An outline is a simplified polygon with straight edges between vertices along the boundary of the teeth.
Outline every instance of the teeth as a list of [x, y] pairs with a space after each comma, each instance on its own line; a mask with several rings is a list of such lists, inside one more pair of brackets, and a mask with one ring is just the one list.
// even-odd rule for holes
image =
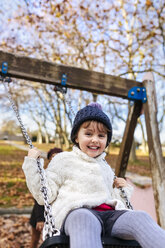
[[99, 148], [97, 147], [89, 147], [90, 149], [94, 149], [95, 150]]

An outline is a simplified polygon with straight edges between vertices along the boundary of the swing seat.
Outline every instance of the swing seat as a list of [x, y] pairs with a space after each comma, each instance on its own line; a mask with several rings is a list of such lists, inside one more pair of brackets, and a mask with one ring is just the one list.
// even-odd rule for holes
[[[104, 248], [139, 248], [141, 247], [137, 241], [133, 240], [125, 240], [117, 238], [108, 237], [104, 236], [103, 238], [102, 236], [102, 243]], [[50, 237], [45, 240], [40, 247], [41, 248], [69, 248], [69, 237], [65, 235], [60, 235], [56, 236]]]

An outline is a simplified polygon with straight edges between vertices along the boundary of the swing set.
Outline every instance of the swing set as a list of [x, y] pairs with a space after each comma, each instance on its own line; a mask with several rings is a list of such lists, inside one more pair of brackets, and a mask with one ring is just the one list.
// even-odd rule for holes
[[[39, 76], [34, 75], [33, 67], [28, 75], [25, 73], [25, 69], [21, 65], [30, 61], [27, 67], [31, 65], [32, 62], [34, 66], [34, 62], [41, 65], [42, 61], [34, 59], [23, 57], [18, 57], [12, 54], [4, 53], [0, 51], [1, 55], [2, 64], [1, 73], [1, 79], [5, 89], [6, 93], [17, 118], [19, 122], [23, 135], [25, 138], [28, 145], [33, 148], [32, 142], [23, 124], [19, 113], [6, 84], [12, 82], [11, 77], [21, 78], [25, 79], [38, 81], [42, 83], [49, 83], [56, 85], [56, 90], [60, 90], [69, 106], [73, 115], [74, 112], [70, 103], [65, 96], [68, 87], [67, 80], [67, 75], [71, 75], [70, 71], [79, 70], [83, 69], [60, 66], [64, 70], [63, 74], [55, 72], [58, 74], [58, 78], [61, 76], [61, 81], [59, 84], [59, 80], [55, 83], [49, 81], [45, 74], [45, 82], [43, 76], [41, 80], [41, 74], [44, 67], [40, 67], [40, 71], [36, 72]], [[130, 109], [122, 143], [116, 168], [116, 176], [125, 176], [126, 169], [133, 138], [133, 136], [137, 121], [142, 109], [142, 104], [148, 102], [147, 89], [148, 83], [152, 84], [152, 80], [145, 80], [142, 84], [135, 81], [130, 82], [128, 79], [129, 88], [130, 87], [131, 83], [134, 85], [128, 91], [127, 98], [125, 92], [127, 80], [120, 78], [122, 83], [124, 82], [125, 86], [121, 85], [119, 96], [122, 94], [123, 98], [126, 98], [134, 101], [134, 103]], [[49, 204], [47, 193], [46, 183], [44, 171], [38, 158], [37, 163], [39, 172], [41, 180], [41, 191], [43, 194], [45, 213], [44, 211], [45, 221], [45, 231], [46, 233], [45, 240], [39, 248], [56, 248], [69, 247], [69, 237], [60, 234], [60, 231], [55, 228], [55, 222], [52, 215], [51, 208]], [[111, 248], [116, 247], [140, 247], [137, 241], [131, 240], [122, 240], [117, 238], [107, 237], [102, 237], [102, 241], [103, 247]], [[117, 95], [113, 94], [115, 86], [111, 82], [112, 93], [107, 92], [107, 86], [103, 88], [102, 92], [110, 95]], [[123, 189], [121, 189], [121, 193], [125, 200], [128, 208], [132, 208], [132, 207], [127, 198]], [[87, 90], [87, 86], [80, 85], [78, 88]], [[150, 135], [153, 131], [153, 125], [150, 125]], [[92, 91], [93, 84], [88, 84], [91, 92]], [[60, 67], [54, 64], [49, 63], [49, 66]], [[70, 84], [70, 88], [76, 88], [75, 85]], [[44, 62], [46, 68], [49, 62]], [[111, 76], [111, 80], [115, 80], [115, 77]], [[89, 75], [89, 71], [84, 70], [82, 71], [88, 73]], [[147, 106], [147, 110], [149, 110], [149, 103]], [[18, 71], [18, 65], [20, 65], [19, 72]], [[94, 72], [96, 77], [98, 73]], [[96, 84], [95, 86], [95, 93], [96, 91]], [[68, 68], [70, 69], [68, 74]], [[103, 76], [103, 75], [99, 75], [99, 77]], [[73, 82], [76, 80], [74, 78]], [[134, 86], [135, 84], [139, 86]], [[33, 72], [33, 77], [32, 74], [32, 70]], [[104, 77], [106, 77], [105, 73]]]

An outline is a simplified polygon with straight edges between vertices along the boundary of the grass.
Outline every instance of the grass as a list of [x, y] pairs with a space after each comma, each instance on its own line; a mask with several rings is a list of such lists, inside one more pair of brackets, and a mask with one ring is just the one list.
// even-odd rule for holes
[[24, 156], [28, 153], [25, 151], [23, 151], [19, 149], [0, 141], [0, 207], [8, 207], [15, 206], [19, 207], [24, 206], [28, 206], [33, 204], [33, 199], [27, 188], [25, 178], [22, 169], [22, 165], [24, 158]]
[[[10, 167], [13, 168], [17, 168], [21, 166], [22, 164], [22, 162], [18, 161], [10, 161]], [[2, 161], [0, 162], [1, 166], [5, 166], [3, 167], [8, 166], [9, 162], [7, 161]], [[8, 155], [9, 157], [9, 154]]]
[[22, 183], [26, 183], [25, 178], [21, 179], [23, 178], [15, 177], [14, 175], [14, 178], [11, 178], [9, 174], [9, 176], [5, 175], [4, 177], [0, 177], [0, 182], [2, 183], [6, 183], [6, 187], [8, 184], [9, 188], [11, 184], [12, 186], [16, 184], [14, 183], [20, 183], [18, 182]]
[[[7, 196], [1, 196], [0, 201], [0, 207], [5, 207], [5, 208], [13, 206], [12, 205], [13, 200], [18, 199], [19, 196], [11, 196], [13, 197], [9, 196], [5, 195]], [[1, 202], [5, 202], [5, 205], [1, 204]]]
[[10, 155], [14, 154], [17, 149], [14, 147], [12, 147], [8, 145], [6, 146], [0, 146], [0, 155]]

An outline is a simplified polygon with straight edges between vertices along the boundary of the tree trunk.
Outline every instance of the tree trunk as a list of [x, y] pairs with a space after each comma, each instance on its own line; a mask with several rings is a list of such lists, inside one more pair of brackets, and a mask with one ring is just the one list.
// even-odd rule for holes
[[136, 143], [134, 139], [133, 138], [132, 147], [131, 148], [129, 160], [134, 162], [135, 161], [137, 160], [136, 151]]
[[45, 138], [45, 143], [48, 144], [49, 144], [49, 136], [46, 131], [44, 136]]
[[65, 132], [63, 132], [63, 137], [66, 150], [67, 149], [69, 149], [70, 145], [68, 139], [68, 137], [67, 137]]
[[147, 153], [148, 149], [147, 148], [147, 142], [146, 142], [144, 129], [141, 121], [139, 117], [138, 122], [140, 125], [142, 133], [142, 145], [141, 146], [144, 153]]
[[38, 144], [42, 144], [42, 134], [40, 129], [39, 128], [37, 135], [37, 142]]

